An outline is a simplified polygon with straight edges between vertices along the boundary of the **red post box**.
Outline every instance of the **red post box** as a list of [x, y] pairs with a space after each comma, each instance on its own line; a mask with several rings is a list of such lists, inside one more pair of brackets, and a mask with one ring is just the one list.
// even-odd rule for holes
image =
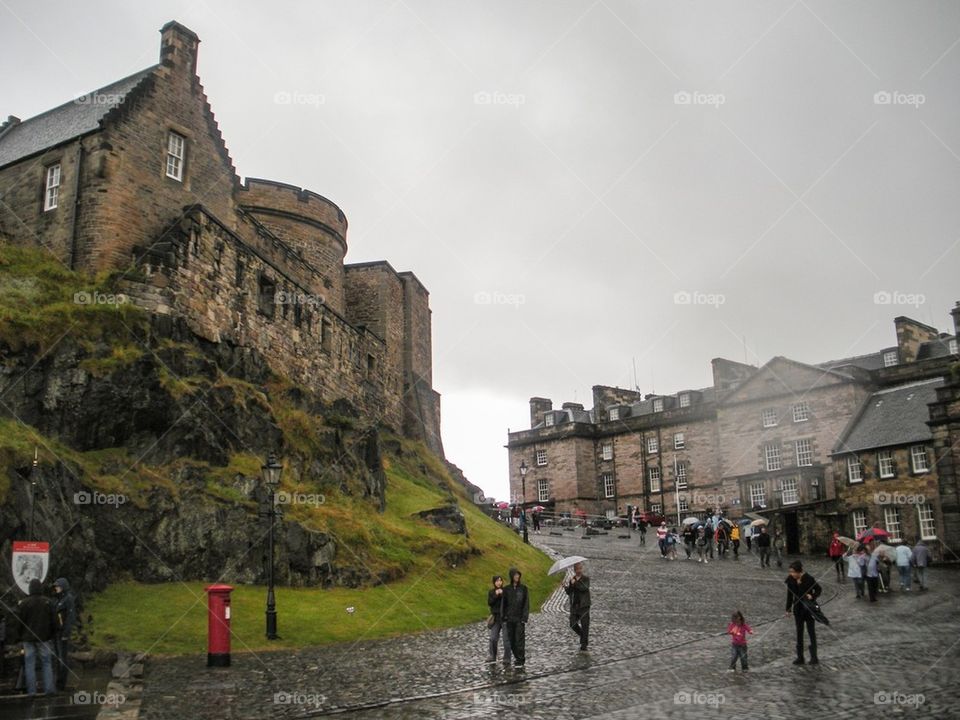
[[208, 595], [208, 648], [207, 667], [230, 667], [230, 633], [231, 603], [230, 594], [234, 588], [225, 584], [214, 584], [204, 588]]

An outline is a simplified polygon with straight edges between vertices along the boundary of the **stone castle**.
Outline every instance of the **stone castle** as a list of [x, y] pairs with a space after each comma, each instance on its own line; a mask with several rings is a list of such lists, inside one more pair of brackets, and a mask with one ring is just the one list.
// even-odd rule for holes
[[397, 272], [385, 261], [345, 265], [347, 221], [340, 207], [319, 194], [280, 182], [248, 178], [241, 184], [197, 73], [199, 36], [175, 21], [162, 27], [159, 63], [24, 122], [12, 116], [0, 126], [0, 237], [15, 244], [40, 244], [73, 270], [121, 272], [133, 301], [154, 313], [183, 319], [201, 339], [254, 348], [265, 356], [274, 370], [315, 391], [326, 402], [347, 401], [370, 419], [423, 441], [441, 457], [440, 400], [432, 385], [431, 315], [428, 291], [412, 272]]

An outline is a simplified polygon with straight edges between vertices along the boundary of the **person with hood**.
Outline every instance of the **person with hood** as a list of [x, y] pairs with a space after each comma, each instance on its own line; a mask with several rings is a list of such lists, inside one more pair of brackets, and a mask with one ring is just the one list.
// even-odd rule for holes
[[687, 560], [691, 560], [695, 547], [697, 532], [697, 527], [693, 524], [687, 524], [683, 526], [682, 535]]
[[[529, 595], [527, 587], [521, 583], [521, 572], [515, 568], [511, 568], [508, 574], [511, 583], [504, 589], [504, 604], [503, 617], [506, 623], [505, 647], [509, 647], [517, 668], [523, 668], [525, 664], [525, 628], [529, 615]], [[506, 656], [505, 665], [510, 665], [510, 657]]]
[[730, 539], [733, 549], [734, 557], [735, 561], [739, 559], [740, 533], [739, 524], [735, 524], [730, 531]]
[[[766, 526], [761, 525], [759, 529], [759, 533], [756, 538], [756, 543], [758, 550], [760, 561], [760, 566], [770, 568], [770, 558], [771, 538], [767, 531]], [[779, 567], [779, 559], [778, 564]]]
[[569, 622], [571, 629], [580, 637], [580, 652], [587, 652], [589, 635], [591, 598], [590, 591], [590, 578], [583, 574], [583, 562], [578, 562], [573, 567], [574, 573], [570, 580], [564, 583], [564, 589], [570, 600], [570, 613]]
[[39, 652], [42, 670], [44, 690], [45, 694], [52, 694], [56, 692], [51, 659], [51, 642], [58, 632], [56, 611], [53, 603], [42, 594], [42, 587], [39, 578], [30, 580], [28, 597], [20, 601], [16, 611], [14, 629], [16, 637], [23, 646], [26, 689], [29, 696], [35, 696], [37, 691], [36, 658]]
[[927, 547], [922, 539], [919, 539], [913, 549], [913, 562], [916, 570], [920, 591], [927, 591], [926, 578], [926, 570], [929, 563], [929, 552]]
[[774, 534], [773, 543], [772, 542], [778, 568], [782, 567], [783, 557], [785, 546], [784, 538], [780, 530], [776, 530]]
[[843, 582], [844, 578], [843, 567], [843, 557], [846, 551], [844, 544], [839, 539], [839, 532], [833, 531], [832, 538], [828, 550], [828, 554], [834, 564], [837, 582]]
[[70, 673], [69, 660], [68, 656], [71, 650], [70, 643], [72, 633], [76, 620], [76, 599], [66, 578], [61, 577], [56, 580], [53, 587], [56, 596], [55, 605], [59, 628], [55, 639], [54, 648], [57, 662], [56, 671], [56, 685], [58, 690], [64, 690]]
[[818, 664], [816, 633], [815, 628], [816, 621], [813, 614], [808, 607], [807, 603], [815, 602], [823, 590], [812, 575], [806, 574], [800, 561], [793, 561], [789, 567], [789, 574], [785, 581], [787, 588], [787, 594], [785, 616], [794, 615], [796, 628], [796, 658], [793, 665], [805, 665], [803, 642], [805, 625], [810, 641], [810, 664]]
[[709, 563], [708, 559], [705, 557], [707, 550], [707, 546], [710, 542], [703, 527], [700, 527], [697, 532], [696, 544], [698, 555], [698, 562]]
[[852, 579], [854, 583], [856, 592], [856, 599], [861, 599], [865, 596], [864, 587], [865, 589], [866, 567], [867, 558], [862, 544], [846, 556], [848, 566], [847, 577]]
[[708, 518], [703, 528], [707, 540], [706, 547], [706, 551], [710, 559], [714, 559], [715, 535], [715, 527], [711, 524], [711, 520]]
[[900, 590], [908, 592], [911, 591], [912, 581], [912, 573], [913, 551], [906, 543], [902, 543], [896, 546], [896, 564], [899, 572]]

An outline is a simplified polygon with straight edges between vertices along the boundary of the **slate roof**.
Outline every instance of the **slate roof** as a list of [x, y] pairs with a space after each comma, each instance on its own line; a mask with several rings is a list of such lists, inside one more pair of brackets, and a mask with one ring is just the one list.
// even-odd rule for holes
[[127, 94], [159, 66], [155, 65], [12, 126], [0, 136], [0, 168], [46, 149], [98, 129], [102, 118], [112, 110], [122, 104]]
[[815, 366], [823, 369], [836, 370], [848, 366], [853, 366], [868, 370], [877, 370], [884, 367], [883, 360], [883, 351], [872, 353], [819, 363]]
[[875, 392], [867, 400], [859, 415], [855, 417], [834, 449], [834, 454], [838, 454], [929, 441], [932, 436], [930, 429], [926, 422], [929, 418], [928, 404], [936, 400], [936, 388], [943, 384], [943, 378], [911, 383]]

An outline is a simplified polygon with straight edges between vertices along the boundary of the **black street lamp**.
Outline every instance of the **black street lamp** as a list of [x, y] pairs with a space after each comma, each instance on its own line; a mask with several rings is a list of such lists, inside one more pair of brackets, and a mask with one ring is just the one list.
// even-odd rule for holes
[[522, 485], [521, 512], [521, 521], [523, 532], [523, 539], [524, 543], [529, 544], [529, 540], [528, 533], [525, 510], [526, 495], [525, 490], [525, 480], [528, 468], [522, 459], [519, 468]]
[[263, 483], [268, 490], [268, 509], [266, 513], [269, 518], [268, 563], [268, 586], [266, 606], [266, 638], [273, 640], [278, 638], [277, 629], [277, 616], [274, 589], [274, 537], [275, 519], [278, 514], [275, 505], [275, 495], [280, 483], [283, 466], [278, 463], [273, 452], [268, 457], [267, 462], [261, 469]]

